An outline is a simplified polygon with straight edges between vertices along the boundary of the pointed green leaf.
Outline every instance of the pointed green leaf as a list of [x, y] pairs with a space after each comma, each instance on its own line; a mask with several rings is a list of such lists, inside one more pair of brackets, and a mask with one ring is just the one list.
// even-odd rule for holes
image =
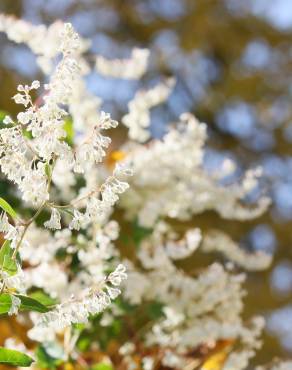
[[31, 365], [34, 360], [32, 358], [25, 354], [21, 352], [14, 350], [8, 349], [1, 347], [0, 348], [0, 364], [4, 364], [14, 366], [28, 367]]
[[17, 214], [13, 208], [2, 198], [0, 198], [0, 207], [13, 218], [17, 218]]
[[57, 300], [52, 298], [46, 293], [41, 290], [38, 290], [33, 292], [28, 296], [36, 300], [45, 306], [48, 307], [56, 305], [58, 302]]
[[32, 298], [27, 296], [21, 295], [15, 295], [21, 300], [21, 304], [20, 309], [22, 310], [37, 311], [35, 312], [45, 313], [49, 311], [50, 309], [35, 299]]
[[0, 250], [0, 269], [1, 269], [10, 275], [14, 275], [18, 272], [16, 261], [12, 258], [13, 254], [13, 250], [10, 245], [10, 242], [6, 240], [3, 244]]
[[66, 137], [65, 141], [71, 146], [73, 145], [74, 141], [74, 130], [73, 123], [72, 119], [68, 118], [67, 118], [64, 123], [63, 128], [66, 133]]
[[5, 314], [9, 312], [11, 305], [11, 299], [10, 295], [5, 293], [0, 295], [0, 314]]
[[41, 345], [36, 349], [37, 363], [40, 368], [49, 369], [53, 370], [57, 368], [57, 366], [61, 364], [62, 363], [62, 359], [58, 359], [54, 357], [53, 357], [48, 353], [46, 348], [44, 347], [48, 347], [50, 344], [51, 343], [46, 343], [43, 345]]
[[[15, 294], [15, 296], [21, 300], [20, 310], [27, 311], [34, 311], [42, 313], [47, 313], [50, 309], [38, 301], [30, 297], [22, 295]], [[11, 305], [11, 298], [9, 294], [5, 293], [0, 295], [0, 314], [6, 314], [9, 312]]]

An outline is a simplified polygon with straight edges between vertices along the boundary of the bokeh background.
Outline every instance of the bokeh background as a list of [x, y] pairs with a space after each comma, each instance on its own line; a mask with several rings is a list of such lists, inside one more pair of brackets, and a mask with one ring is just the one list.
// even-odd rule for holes
[[[138, 82], [106, 79], [95, 73], [88, 76], [88, 87], [104, 99], [103, 109], [111, 112], [117, 120], [126, 110], [127, 101], [131, 98], [138, 87], [150, 85], [166, 76], [175, 75], [177, 82], [175, 89], [167, 103], [153, 110], [152, 132], [154, 136], [161, 136], [167, 127], [167, 123], [175, 121], [182, 112], [191, 111], [201, 120], [207, 123], [210, 137], [205, 159], [207, 169], [214, 170], [226, 156], [235, 160], [238, 164], [237, 177], [246, 168], [261, 165], [263, 169], [263, 179], [260, 187], [272, 197], [273, 205], [267, 213], [255, 221], [243, 223], [223, 220], [212, 213], [201, 215], [192, 222], [204, 229], [217, 228], [226, 231], [245, 248], [253, 251], [264, 250], [274, 255], [274, 263], [268, 271], [249, 274], [246, 285], [247, 291], [245, 317], [255, 314], [263, 314], [267, 320], [267, 328], [264, 337], [264, 344], [254, 363], [268, 362], [272, 357], [292, 357], [292, 110], [292, 0], [286, 0], [12, 0], [0, 0], [0, 11], [32, 22], [49, 24], [57, 19], [70, 21], [81, 35], [92, 40], [90, 53], [97, 53], [111, 58], [128, 56], [133, 46], [146, 47], [152, 49], [149, 72]], [[0, 81], [1, 85], [0, 108], [13, 114], [17, 111], [10, 98], [14, 94], [17, 85], [36, 78], [43, 79], [32, 54], [25, 45], [15, 45], [8, 41], [4, 35], [0, 35]], [[207, 258], [200, 260], [188, 261], [186, 268], [192, 269], [193, 264], [205, 263]], [[0, 193], [9, 191], [3, 180], [0, 184]]]

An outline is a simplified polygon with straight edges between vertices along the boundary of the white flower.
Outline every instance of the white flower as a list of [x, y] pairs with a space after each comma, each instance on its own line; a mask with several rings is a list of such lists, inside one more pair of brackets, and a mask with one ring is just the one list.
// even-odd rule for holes
[[119, 264], [115, 270], [114, 272], [110, 273], [108, 277], [108, 281], [115, 286], [119, 286], [123, 280], [127, 278], [126, 269], [124, 265], [120, 264]]
[[155, 361], [153, 357], [147, 356], [145, 357], [143, 357], [142, 362], [143, 370], [153, 370], [155, 365]]
[[8, 219], [8, 218], [5, 212], [2, 212], [0, 215], [0, 232], [6, 234], [7, 234], [12, 226], [12, 225], [9, 224]]
[[162, 103], [167, 99], [171, 92], [175, 82], [174, 79], [168, 79], [165, 83], [158, 84], [154, 88], [147, 90], [138, 91], [135, 95], [132, 101], [128, 104], [129, 109], [129, 113], [123, 117], [122, 121], [125, 126], [129, 128], [129, 139], [135, 140], [139, 142], [143, 142], [150, 138], [150, 134], [148, 130], [150, 123], [150, 109], [155, 106]]
[[40, 86], [40, 82], [38, 80], [34, 80], [31, 85], [30, 88], [33, 89], [38, 89]]
[[86, 215], [83, 214], [77, 210], [74, 210], [74, 216], [69, 225], [69, 229], [72, 230], [80, 230], [81, 227], [86, 224], [87, 220], [88, 220]]
[[11, 301], [11, 306], [8, 312], [8, 315], [12, 315], [17, 314], [21, 304], [21, 302], [20, 298], [17, 297], [13, 295], [10, 295]]
[[119, 59], [109, 60], [100, 55], [96, 59], [96, 67], [97, 71], [103, 75], [117, 78], [132, 79], [139, 79], [145, 72], [147, 68], [148, 61], [149, 55], [149, 50], [145, 49], [141, 49], [135, 48], [132, 52], [130, 59]]
[[7, 125], [9, 124], [13, 124], [14, 123], [10, 116], [6, 115], [3, 120], [3, 123]]
[[118, 126], [118, 122], [112, 119], [109, 113], [105, 113], [104, 111], [101, 111], [100, 117], [100, 121], [99, 124], [101, 129], [105, 129], [116, 128]]
[[51, 215], [50, 219], [44, 223], [44, 225], [46, 228], [53, 229], [61, 229], [61, 224], [60, 219], [61, 221], [61, 216], [58, 210], [54, 208], [52, 208]]

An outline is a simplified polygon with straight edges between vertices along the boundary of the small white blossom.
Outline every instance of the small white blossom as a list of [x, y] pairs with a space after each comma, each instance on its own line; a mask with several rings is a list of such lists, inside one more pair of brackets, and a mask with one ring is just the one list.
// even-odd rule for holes
[[11, 306], [8, 312], [8, 315], [15, 315], [17, 314], [21, 304], [21, 302], [20, 298], [17, 297], [13, 295], [10, 295], [11, 301]]
[[130, 79], [139, 79], [145, 72], [147, 68], [148, 61], [149, 55], [149, 50], [145, 49], [140, 49], [136, 48], [132, 51], [130, 59], [119, 59], [109, 60], [99, 55], [96, 59], [96, 68], [98, 72], [105, 76], [109, 76], [117, 78]]
[[13, 124], [14, 122], [11, 118], [10, 116], [6, 115], [3, 120], [3, 123], [7, 125], [9, 124]]
[[44, 223], [44, 225], [46, 228], [53, 229], [61, 229], [61, 216], [58, 210], [54, 208], [53, 208], [51, 212], [51, 216], [49, 220]]
[[119, 286], [123, 280], [127, 278], [126, 269], [124, 265], [120, 264], [119, 264], [115, 270], [114, 272], [110, 273], [110, 275], [108, 277], [108, 281], [112, 283], [115, 286]]

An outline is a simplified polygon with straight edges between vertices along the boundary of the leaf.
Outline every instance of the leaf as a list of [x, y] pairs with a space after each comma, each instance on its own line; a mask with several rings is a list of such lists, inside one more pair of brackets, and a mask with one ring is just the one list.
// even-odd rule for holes
[[1, 110], [0, 111], [0, 121], [2, 122], [4, 119], [8, 114], [8, 112]]
[[48, 354], [46, 350], [43, 345], [40, 345], [36, 350], [37, 361], [38, 367], [45, 369], [56, 369], [58, 365], [60, 365], [63, 361], [60, 359], [55, 358]]
[[2, 198], [0, 198], [0, 207], [13, 218], [17, 218], [17, 214], [15, 210]]
[[114, 168], [116, 164], [117, 163], [121, 161], [126, 158], [126, 153], [123, 151], [113, 151], [107, 156], [106, 161], [106, 163], [109, 168]]
[[6, 240], [3, 244], [0, 250], [0, 268], [1, 268], [10, 275], [14, 275], [16, 274], [18, 270], [17, 265], [14, 259], [12, 258], [13, 254], [13, 250], [10, 245], [10, 242]]
[[45, 173], [48, 179], [50, 179], [52, 175], [52, 170], [50, 165], [48, 164], [50, 163], [46, 163], [45, 166]]
[[74, 141], [74, 130], [73, 123], [72, 119], [68, 118], [70, 119], [66, 119], [64, 123], [63, 128], [66, 133], [66, 136], [65, 141], [71, 146], [73, 145]]
[[133, 230], [132, 234], [136, 247], [139, 247], [140, 244], [143, 239], [144, 239], [152, 233], [152, 229], [143, 227], [138, 224], [138, 220], [133, 223]]
[[77, 349], [78, 347], [79, 351], [84, 352], [88, 350], [90, 348], [91, 342], [90, 338], [86, 337], [82, 337], [78, 340], [77, 345]]
[[9, 312], [11, 306], [12, 300], [11, 302], [11, 298], [9, 294], [8, 294], [5, 293], [0, 295], [0, 314], [5, 314]]
[[[27, 311], [33, 311], [37, 312], [44, 313], [48, 312], [50, 309], [35, 299], [31, 298], [31, 297], [15, 294], [15, 296], [21, 300], [20, 310]], [[0, 295], [0, 314], [5, 314], [9, 312], [12, 303], [10, 295], [6, 293]]]
[[1, 347], [0, 348], [0, 364], [4, 364], [14, 366], [29, 367], [32, 363], [34, 360], [29, 356], [21, 352], [14, 350], [8, 349]]
[[234, 343], [234, 340], [230, 339], [230, 340], [226, 339], [226, 340], [219, 341], [215, 348], [213, 352], [204, 362], [201, 368], [201, 370], [222, 370]]
[[49, 307], [57, 304], [58, 303], [57, 300], [52, 298], [47, 294], [41, 290], [37, 290], [37, 291], [32, 292], [29, 296], [34, 299], [41, 303], [43, 305]]
[[98, 363], [100, 364], [96, 364], [91, 367], [91, 370], [114, 370], [114, 369], [111, 364], [105, 363]]
[[35, 312], [45, 313], [51, 310], [47, 307], [35, 299], [32, 298], [28, 296], [19, 295], [15, 295], [21, 300], [21, 304], [20, 309], [22, 310], [37, 311]]

